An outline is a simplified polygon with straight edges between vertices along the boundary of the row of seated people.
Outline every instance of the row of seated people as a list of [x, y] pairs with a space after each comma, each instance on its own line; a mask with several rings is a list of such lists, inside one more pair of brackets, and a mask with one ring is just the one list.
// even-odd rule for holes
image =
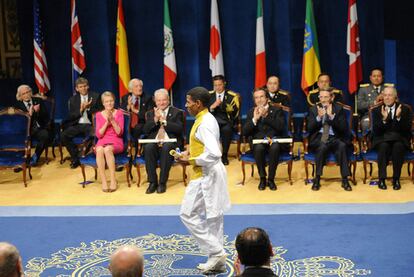
[[[64, 122], [66, 127], [62, 134], [62, 141], [67, 147], [72, 159], [71, 167], [76, 168], [79, 164], [78, 149], [72, 140], [74, 136], [93, 134], [91, 122], [93, 113], [102, 109], [102, 101], [97, 93], [89, 91], [89, 85], [87, 79], [79, 78], [76, 82], [76, 89], [78, 93], [69, 100], [69, 119]], [[254, 100], [256, 107], [249, 112], [243, 131], [246, 135], [251, 134], [259, 138], [277, 136], [280, 132], [284, 121], [280, 118], [281, 112], [273, 112], [277, 108], [264, 109], [263, 101], [273, 103], [280, 101], [285, 105], [289, 105], [288, 93], [279, 89], [279, 80], [275, 75], [268, 78], [267, 90], [258, 90], [254, 94]], [[148, 117], [150, 122], [146, 125], [146, 112], [153, 110], [154, 104], [152, 97], [143, 94], [142, 81], [134, 78], [129, 84], [130, 93], [122, 98], [121, 107], [132, 112], [132, 133], [135, 141], [144, 133], [156, 138], [159, 127], [165, 122], [165, 118], [161, 120], [160, 110], [166, 110], [169, 106], [168, 93], [165, 99], [159, 100], [153, 113]], [[223, 163], [228, 164], [227, 154], [230, 142], [225, 142], [231, 133], [225, 129], [233, 129], [238, 116], [240, 104], [235, 93], [225, 89], [225, 81], [223, 76], [216, 76], [213, 80], [214, 89], [211, 93], [211, 101], [210, 110], [216, 117], [222, 132], [221, 137], [223, 144]], [[46, 144], [48, 133], [43, 129], [48, 119], [48, 114], [40, 98], [32, 97], [30, 87], [23, 85], [18, 88], [16, 107], [27, 111], [33, 116], [32, 135], [39, 141], [32, 159], [35, 165]], [[286, 146], [276, 144], [272, 144], [270, 152], [264, 145], [254, 145], [253, 150], [261, 179], [258, 189], [264, 189], [267, 185], [272, 189], [276, 189], [274, 182], [278, 153]], [[308, 126], [310, 131], [319, 128], [319, 132], [310, 135], [310, 148], [315, 149], [317, 153], [322, 155], [317, 160], [326, 156], [319, 148], [324, 147], [315, 142], [315, 137], [323, 131], [321, 127], [324, 109], [326, 114], [336, 114], [337, 106], [331, 103], [336, 99], [335, 90], [329, 90], [332, 97], [321, 96], [318, 91], [319, 105], [311, 107], [308, 119]], [[146, 166], [150, 185], [147, 192], [151, 193], [155, 191], [164, 192], [166, 188], [166, 182], [172, 161], [168, 154], [161, 155], [169, 158], [163, 158], [154, 151], [154, 145], [147, 144], [144, 148], [144, 155], [151, 160], [161, 160], [161, 175], [159, 181], [156, 175], [155, 167]], [[316, 177], [312, 188], [316, 190], [320, 188], [319, 182], [322, 171], [323, 162], [316, 162]], [[267, 181], [265, 170], [264, 153], [270, 153], [272, 158]], [[350, 176], [346, 166], [342, 166], [343, 186], [347, 191], [351, 189], [345, 177]], [[184, 117], [183, 113], [176, 113], [173, 106], [173, 124], [166, 124], [169, 130], [176, 122], [183, 122], [176, 117]], [[332, 140], [327, 148], [339, 149], [337, 140]], [[394, 177], [397, 189], [399, 185], [398, 170]], [[167, 153], [177, 145], [167, 146], [163, 152]], [[331, 136], [336, 132], [334, 125], [328, 130]], [[111, 176], [112, 190], [116, 188], [116, 183]], [[325, 84], [324, 74], [317, 83]], [[320, 106], [332, 106], [333, 111], [326, 108], [322, 109]], [[182, 127], [178, 127], [176, 134], [182, 133]], [[385, 179], [385, 174], [380, 174], [380, 180]], [[378, 70], [374, 70], [371, 75], [382, 72]], [[380, 187], [384, 187], [385, 183], [380, 181]], [[178, 145], [182, 147], [182, 141], [178, 140]], [[339, 164], [344, 164], [339, 157]], [[320, 92], [327, 91], [319, 88]], [[334, 122], [335, 115], [332, 120], [327, 120]], [[336, 118], [342, 118], [339, 114]], [[350, 143], [345, 141], [346, 146]], [[172, 116], [171, 112], [167, 118]], [[134, 116], [136, 117], [134, 126]], [[401, 163], [392, 163], [397, 165]], [[374, 140], [374, 148], [376, 144]]]

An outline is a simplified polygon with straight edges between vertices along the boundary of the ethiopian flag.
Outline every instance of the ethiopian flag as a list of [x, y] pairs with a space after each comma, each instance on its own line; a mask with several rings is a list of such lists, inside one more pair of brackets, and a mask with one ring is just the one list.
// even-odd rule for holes
[[317, 80], [318, 76], [321, 72], [319, 58], [319, 51], [317, 37], [316, 27], [314, 17], [313, 8], [313, 4], [312, 0], [307, 0], [306, 5], [306, 16], [305, 20], [304, 41], [304, 47], [302, 67], [302, 72], [301, 87], [303, 91], [307, 94], [310, 86], [314, 84]]
[[128, 93], [128, 84], [130, 80], [130, 72], [128, 52], [127, 40], [123, 10], [122, 5], [122, 0], [118, 0], [117, 24], [116, 43], [116, 62], [118, 65], [119, 87], [119, 92], [120, 98]]

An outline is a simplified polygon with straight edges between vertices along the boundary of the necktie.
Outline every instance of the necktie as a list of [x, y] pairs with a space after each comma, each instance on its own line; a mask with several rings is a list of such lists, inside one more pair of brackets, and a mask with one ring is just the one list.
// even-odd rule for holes
[[27, 103], [27, 108], [29, 111], [31, 107], [31, 103], [29, 100]]
[[165, 139], [165, 130], [164, 125], [161, 125], [159, 130], [157, 134], [157, 139], [161, 140]]
[[137, 111], [137, 113], [133, 112], [131, 114], [131, 127], [134, 128], [138, 123], [139, 119], [138, 115], [139, 111], [139, 98], [136, 98], [136, 100], [134, 104], [134, 107]]
[[321, 141], [322, 143], [326, 143], [328, 141], [329, 135], [329, 129], [330, 127], [328, 123], [327, 122], [327, 116], [325, 115], [323, 122], [323, 128], [322, 132]]
[[[161, 125], [156, 137], [157, 139], [162, 140], [166, 138], [166, 134], [164, 125]], [[161, 111], [162, 117], [164, 121], [165, 118], [165, 111]]]

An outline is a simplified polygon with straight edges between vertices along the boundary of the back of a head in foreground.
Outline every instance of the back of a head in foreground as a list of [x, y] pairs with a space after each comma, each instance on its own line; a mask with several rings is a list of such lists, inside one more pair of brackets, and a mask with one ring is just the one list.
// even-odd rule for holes
[[143, 275], [144, 264], [144, 260], [143, 256], [141, 252], [137, 247], [133, 246], [123, 246], [118, 249], [112, 254], [109, 268], [111, 272], [113, 277], [142, 277]]
[[241, 231], [238, 235], [236, 239], [236, 249], [241, 263], [245, 266], [260, 266], [269, 264], [271, 256], [273, 256], [272, 248], [269, 237], [263, 229], [255, 227], [250, 227]]
[[0, 242], [0, 277], [6, 277], [21, 276], [22, 267], [21, 264], [21, 260], [19, 252], [15, 246], [9, 243], [5, 242]]

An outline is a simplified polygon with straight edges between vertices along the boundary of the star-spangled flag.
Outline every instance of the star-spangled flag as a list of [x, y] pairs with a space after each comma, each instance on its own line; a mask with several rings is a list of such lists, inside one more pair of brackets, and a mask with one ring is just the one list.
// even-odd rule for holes
[[50, 90], [50, 84], [48, 75], [48, 71], [47, 62], [45, 54], [45, 47], [43, 39], [42, 27], [40, 17], [40, 13], [38, 1], [34, 0], [33, 8], [34, 20], [34, 71], [35, 81], [38, 88], [40, 94], [44, 94]]
[[81, 34], [76, 9], [76, 5], [75, 0], [71, 0], [71, 46], [72, 58], [73, 84], [80, 75], [82, 74], [86, 67], [85, 55], [84, 54]]

